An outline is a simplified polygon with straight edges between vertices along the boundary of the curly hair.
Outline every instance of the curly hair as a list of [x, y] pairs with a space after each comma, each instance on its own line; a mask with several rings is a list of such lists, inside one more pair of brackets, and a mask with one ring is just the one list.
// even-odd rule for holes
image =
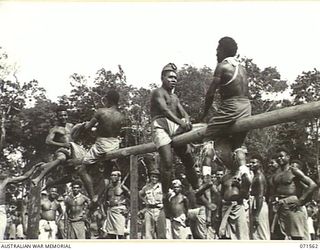
[[227, 57], [232, 57], [236, 55], [238, 47], [237, 44], [233, 38], [229, 37], [224, 37], [219, 40], [219, 46], [224, 52]]

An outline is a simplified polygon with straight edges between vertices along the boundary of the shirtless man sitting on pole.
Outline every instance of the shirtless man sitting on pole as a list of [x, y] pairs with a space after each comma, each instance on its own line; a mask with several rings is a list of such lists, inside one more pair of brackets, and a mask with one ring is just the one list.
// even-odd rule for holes
[[[172, 137], [180, 133], [186, 132], [191, 130], [192, 126], [189, 119], [189, 116], [182, 106], [177, 96], [173, 92], [174, 88], [177, 83], [177, 67], [172, 63], [168, 63], [163, 69], [161, 74], [162, 86], [156, 89], [152, 92], [151, 99], [152, 136], [153, 141], [157, 147], [160, 157], [160, 169], [164, 199], [164, 208], [167, 208], [166, 196], [171, 185], [172, 167], [172, 154], [171, 147]], [[198, 189], [198, 181], [196, 173], [193, 167], [194, 161], [192, 156], [188, 149], [187, 145], [185, 145], [174, 148], [175, 152], [181, 159], [185, 167], [187, 179], [194, 189]]]
[[[225, 139], [227, 137], [223, 135], [223, 131], [236, 122], [238, 119], [250, 116], [251, 114], [251, 105], [249, 99], [248, 82], [245, 68], [240, 63], [235, 57], [237, 52], [237, 45], [233, 38], [228, 37], [224, 37], [218, 41], [220, 42], [217, 48], [217, 58], [218, 64], [215, 70], [213, 80], [206, 94], [204, 112], [200, 119], [203, 120], [207, 115], [209, 110], [213, 103], [214, 97], [217, 89], [219, 89], [220, 95], [222, 100], [220, 106], [215, 112], [213, 116], [209, 121], [205, 136], [207, 141], [205, 145], [206, 155], [203, 165], [209, 167], [214, 156], [214, 149], [212, 140]], [[248, 168], [246, 167], [245, 154], [241, 148], [246, 136], [246, 132], [231, 134], [226, 143], [230, 144], [235, 156], [236, 162], [240, 167], [240, 170], [248, 172]], [[228, 163], [228, 152], [227, 157], [223, 157], [224, 164], [229, 168], [232, 163]]]
[[73, 158], [81, 158], [85, 154], [85, 150], [77, 144], [73, 143], [72, 134], [73, 124], [67, 122], [68, 118], [67, 110], [62, 107], [59, 107], [56, 112], [57, 116], [58, 123], [50, 130], [48, 135], [46, 139], [46, 144], [50, 146], [55, 151], [54, 160], [42, 165], [40, 175], [33, 179], [33, 182], [36, 186], [46, 174], [54, 168], [61, 164], [65, 163], [68, 159]]
[[107, 99], [107, 103], [106, 107], [98, 109], [91, 120], [84, 125], [84, 130], [89, 130], [97, 124], [97, 128], [96, 132], [97, 136], [95, 144], [91, 148], [87, 154], [83, 158], [82, 164], [79, 168], [79, 175], [84, 184], [89, 196], [95, 204], [98, 199], [98, 195], [94, 193], [93, 184], [91, 176], [87, 172], [86, 167], [92, 165], [96, 163], [100, 160], [109, 152], [113, 150], [119, 149], [120, 141], [118, 137], [120, 134], [120, 130], [124, 123], [125, 119], [124, 115], [119, 111], [118, 105], [120, 96], [118, 92], [114, 90], [110, 90], [107, 94], [106, 99]]
[[34, 165], [31, 169], [24, 174], [24, 175], [16, 177], [11, 177], [7, 171], [2, 171], [2, 166], [0, 166], [0, 217], [0, 240], [4, 240], [3, 239], [6, 227], [7, 216], [6, 211], [5, 199], [6, 195], [6, 188], [8, 184], [21, 182], [29, 178], [42, 163], [37, 163], [39, 164]]

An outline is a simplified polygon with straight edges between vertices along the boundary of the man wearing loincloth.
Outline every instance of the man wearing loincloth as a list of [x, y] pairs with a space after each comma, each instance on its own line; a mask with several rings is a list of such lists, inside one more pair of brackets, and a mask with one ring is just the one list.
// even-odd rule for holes
[[67, 217], [67, 224], [65, 227], [67, 239], [86, 239], [86, 233], [85, 218], [87, 213], [87, 209], [90, 203], [89, 198], [84, 195], [80, 192], [82, 185], [81, 181], [75, 180], [72, 184], [72, 194], [66, 197], [65, 202], [66, 211]]
[[[151, 100], [152, 136], [153, 141], [156, 146], [160, 156], [160, 169], [162, 185], [164, 197], [164, 202], [165, 210], [167, 207], [167, 202], [166, 198], [171, 184], [171, 179], [173, 167], [172, 166], [172, 151], [171, 147], [172, 137], [178, 134], [192, 130], [192, 126], [189, 119], [189, 116], [182, 106], [177, 96], [173, 92], [174, 89], [177, 82], [177, 67], [172, 63], [168, 63], [163, 69], [161, 74], [162, 86], [152, 91]], [[180, 158], [185, 167], [187, 179], [194, 189], [198, 188], [197, 177], [193, 167], [194, 161], [187, 145], [183, 145], [174, 148], [175, 152]]]
[[263, 161], [260, 155], [257, 154], [250, 157], [250, 168], [253, 172], [254, 176], [252, 180], [250, 195], [250, 204], [251, 214], [250, 218], [252, 227], [252, 240], [270, 240], [270, 230], [269, 219], [268, 206], [266, 200], [267, 182], [262, 169], [262, 163]]
[[172, 239], [187, 239], [188, 235], [188, 232], [186, 222], [188, 211], [189, 206], [189, 202], [186, 196], [182, 194], [182, 184], [180, 180], [176, 179], [172, 181], [172, 185], [173, 193], [171, 197], [169, 199], [170, 209], [171, 221], [171, 225]]
[[15, 177], [11, 177], [9, 172], [8, 170], [4, 170], [3, 166], [0, 165], [0, 240], [3, 240], [5, 232], [7, 221], [6, 206], [5, 201], [6, 203], [6, 188], [8, 184], [13, 183], [18, 183], [28, 179], [42, 163], [40, 163], [35, 165], [29, 170], [21, 176]]
[[[41, 192], [40, 211], [39, 231], [39, 235], [38, 239], [43, 240], [52, 240], [56, 239], [56, 237], [58, 230], [57, 223], [61, 218], [63, 214], [63, 212], [59, 202], [58, 203], [57, 199], [59, 195], [57, 191], [57, 188], [53, 187], [49, 189], [49, 196], [48, 194], [45, 190]], [[59, 213], [59, 217], [57, 217], [57, 212]]]
[[283, 148], [278, 150], [278, 158], [277, 160], [280, 167], [278, 172], [272, 176], [272, 182], [271, 193], [275, 212], [276, 210], [271, 229], [272, 239], [281, 240], [285, 239], [302, 240], [305, 235], [305, 225], [307, 224], [307, 220], [304, 206], [307, 201], [307, 199], [315, 190], [317, 186], [311, 178], [307, 176], [298, 168], [290, 165], [290, 157], [287, 149]]
[[[206, 155], [203, 165], [206, 166], [210, 166], [214, 156], [214, 150], [212, 140], [227, 139], [223, 132], [225, 130], [241, 118], [247, 117], [251, 115], [251, 105], [248, 96], [249, 96], [247, 74], [245, 69], [236, 58], [237, 48], [238, 48], [236, 42], [231, 37], [224, 37], [219, 40], [219, 44], [217, 48], [217, 58], [218, 64], [215, 70], [213, 80], [206, 94], [205, 101], [204, 112], [200, 119], [203, 120], [207, 115], [209, 110], [212, 105], [216, 91], [218, 88], [221, 97], [221, 101], [220, 105], [208, 122], [208, 126], [206, 132], [206, 139], [207, 143], [205, 143]], [[241, 147], [246, 137], [246, 132], [244, 132], [231, 134], [227, 140], [231, 147], [231, 149], [234, 153], [236, 162], [240, 167], [241, 171], [248, 171], [245, 160], [245, 154]], [[225, 165], [229, 168], [232, 163], [228, 163], [229, 156], [225, 156], [223, 160]]]
[[120, 239], [124, 238], [124, 234], [126, 221], [126, 217], [125, 216], [128, 212], [127, 205], [127, 201], [129, 197], [130, 193], [127, 187], [121, 184], [121, 171], [112, 171], [110, 179], [111, 179], [109, 184], [106, 188], [106, 193], [105, 191], [106, 199], [105, 207], [106, 215], [106, 219], [103, 226], [103, 229], [106, 234], [106, 239], [116, 239], [116, 238]]
[[79, 174], [85, 186], [89, 196], [93, 202], [97, 202], [98, 198], [98, 194], [94, 194], [93, 184], [91, 176], [87, 172], [86, 167], [96, 163], [101, 159], [109, 152], [113, 150], [119, 149], [120, 142], [118, 138], [120, 134], [120, 130], [124, 122], [124, 116], [119, 110], [118, 104], [120, 96], [118, 92], [114, 90], [109, 90], [106, 97], [107, 101], [106, 107], [98, 109], [91, 120], [85, 124], [84, 129], [88, 130], [92, 128], [97, 124], [97, 128], [96, 132], [97, 136], [95, 144], [91, 148], [87, 154], [83, 158], [82, 164], [79, 168]]

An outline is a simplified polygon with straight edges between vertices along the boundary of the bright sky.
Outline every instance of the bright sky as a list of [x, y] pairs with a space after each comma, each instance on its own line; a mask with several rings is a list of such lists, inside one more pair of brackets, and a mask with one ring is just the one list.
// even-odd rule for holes
[[284, 79], [292, 81], [303, 71], [311, 70], [315, 68], [320, 69], [320, 35], [319, 31], [320, 15], [320, 2], [226, 2], [222, 1], [212, 2], [198, 2], [152, 3], [66, 2], [8, 2], [0, 0], [0, 45], [19, 66], [18, 77], [23, 81], [37, 79], [47, 91], [49, 98], [54, 99], [60, 95], [70, 93], [69, 76], [75, 72], [80, 74], [93, 76], [97, 70], [103, 67], [108, 70], [117, 71], [117, 65], [121, 64], [127, 76], [128, 84], [147, 87], [151, 83], [160, 83], [160, 71], [167, 62], [174, 62], [179, 67], [188, 64], [198, 67], [206, 65], [214, 69], [216, 62], [215, 52], [218, 40], [224, 36], [231, 36], [237, 41], [240, 55], [254, 59], [260, 68], [276, 66]]

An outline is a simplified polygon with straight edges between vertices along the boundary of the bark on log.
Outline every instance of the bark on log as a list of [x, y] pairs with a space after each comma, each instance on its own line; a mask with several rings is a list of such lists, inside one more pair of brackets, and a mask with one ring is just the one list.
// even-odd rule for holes
[[[227, 134], [231, 133], [247, 131], [254, 129], [266, 127], [271, 126], [277, 124], [289, 122], [313, 117], [320, 116], [320, 101], [314, 102], [280, 109], [264, 113], [241, 119], [227, 129], [222, 132]], [[120, 149], [111, 152], [106, 155], [104, 159], [106, 160], [140, 154], [149, 153], [156, 151], [157, 150], [153, 142], [145, 144]], [[175, 137], [173, 139], [173, 145], [180, 145], [203, 139], [204, 137], [207, 125], [203, 123], [203, 126], [199, 128]]]

